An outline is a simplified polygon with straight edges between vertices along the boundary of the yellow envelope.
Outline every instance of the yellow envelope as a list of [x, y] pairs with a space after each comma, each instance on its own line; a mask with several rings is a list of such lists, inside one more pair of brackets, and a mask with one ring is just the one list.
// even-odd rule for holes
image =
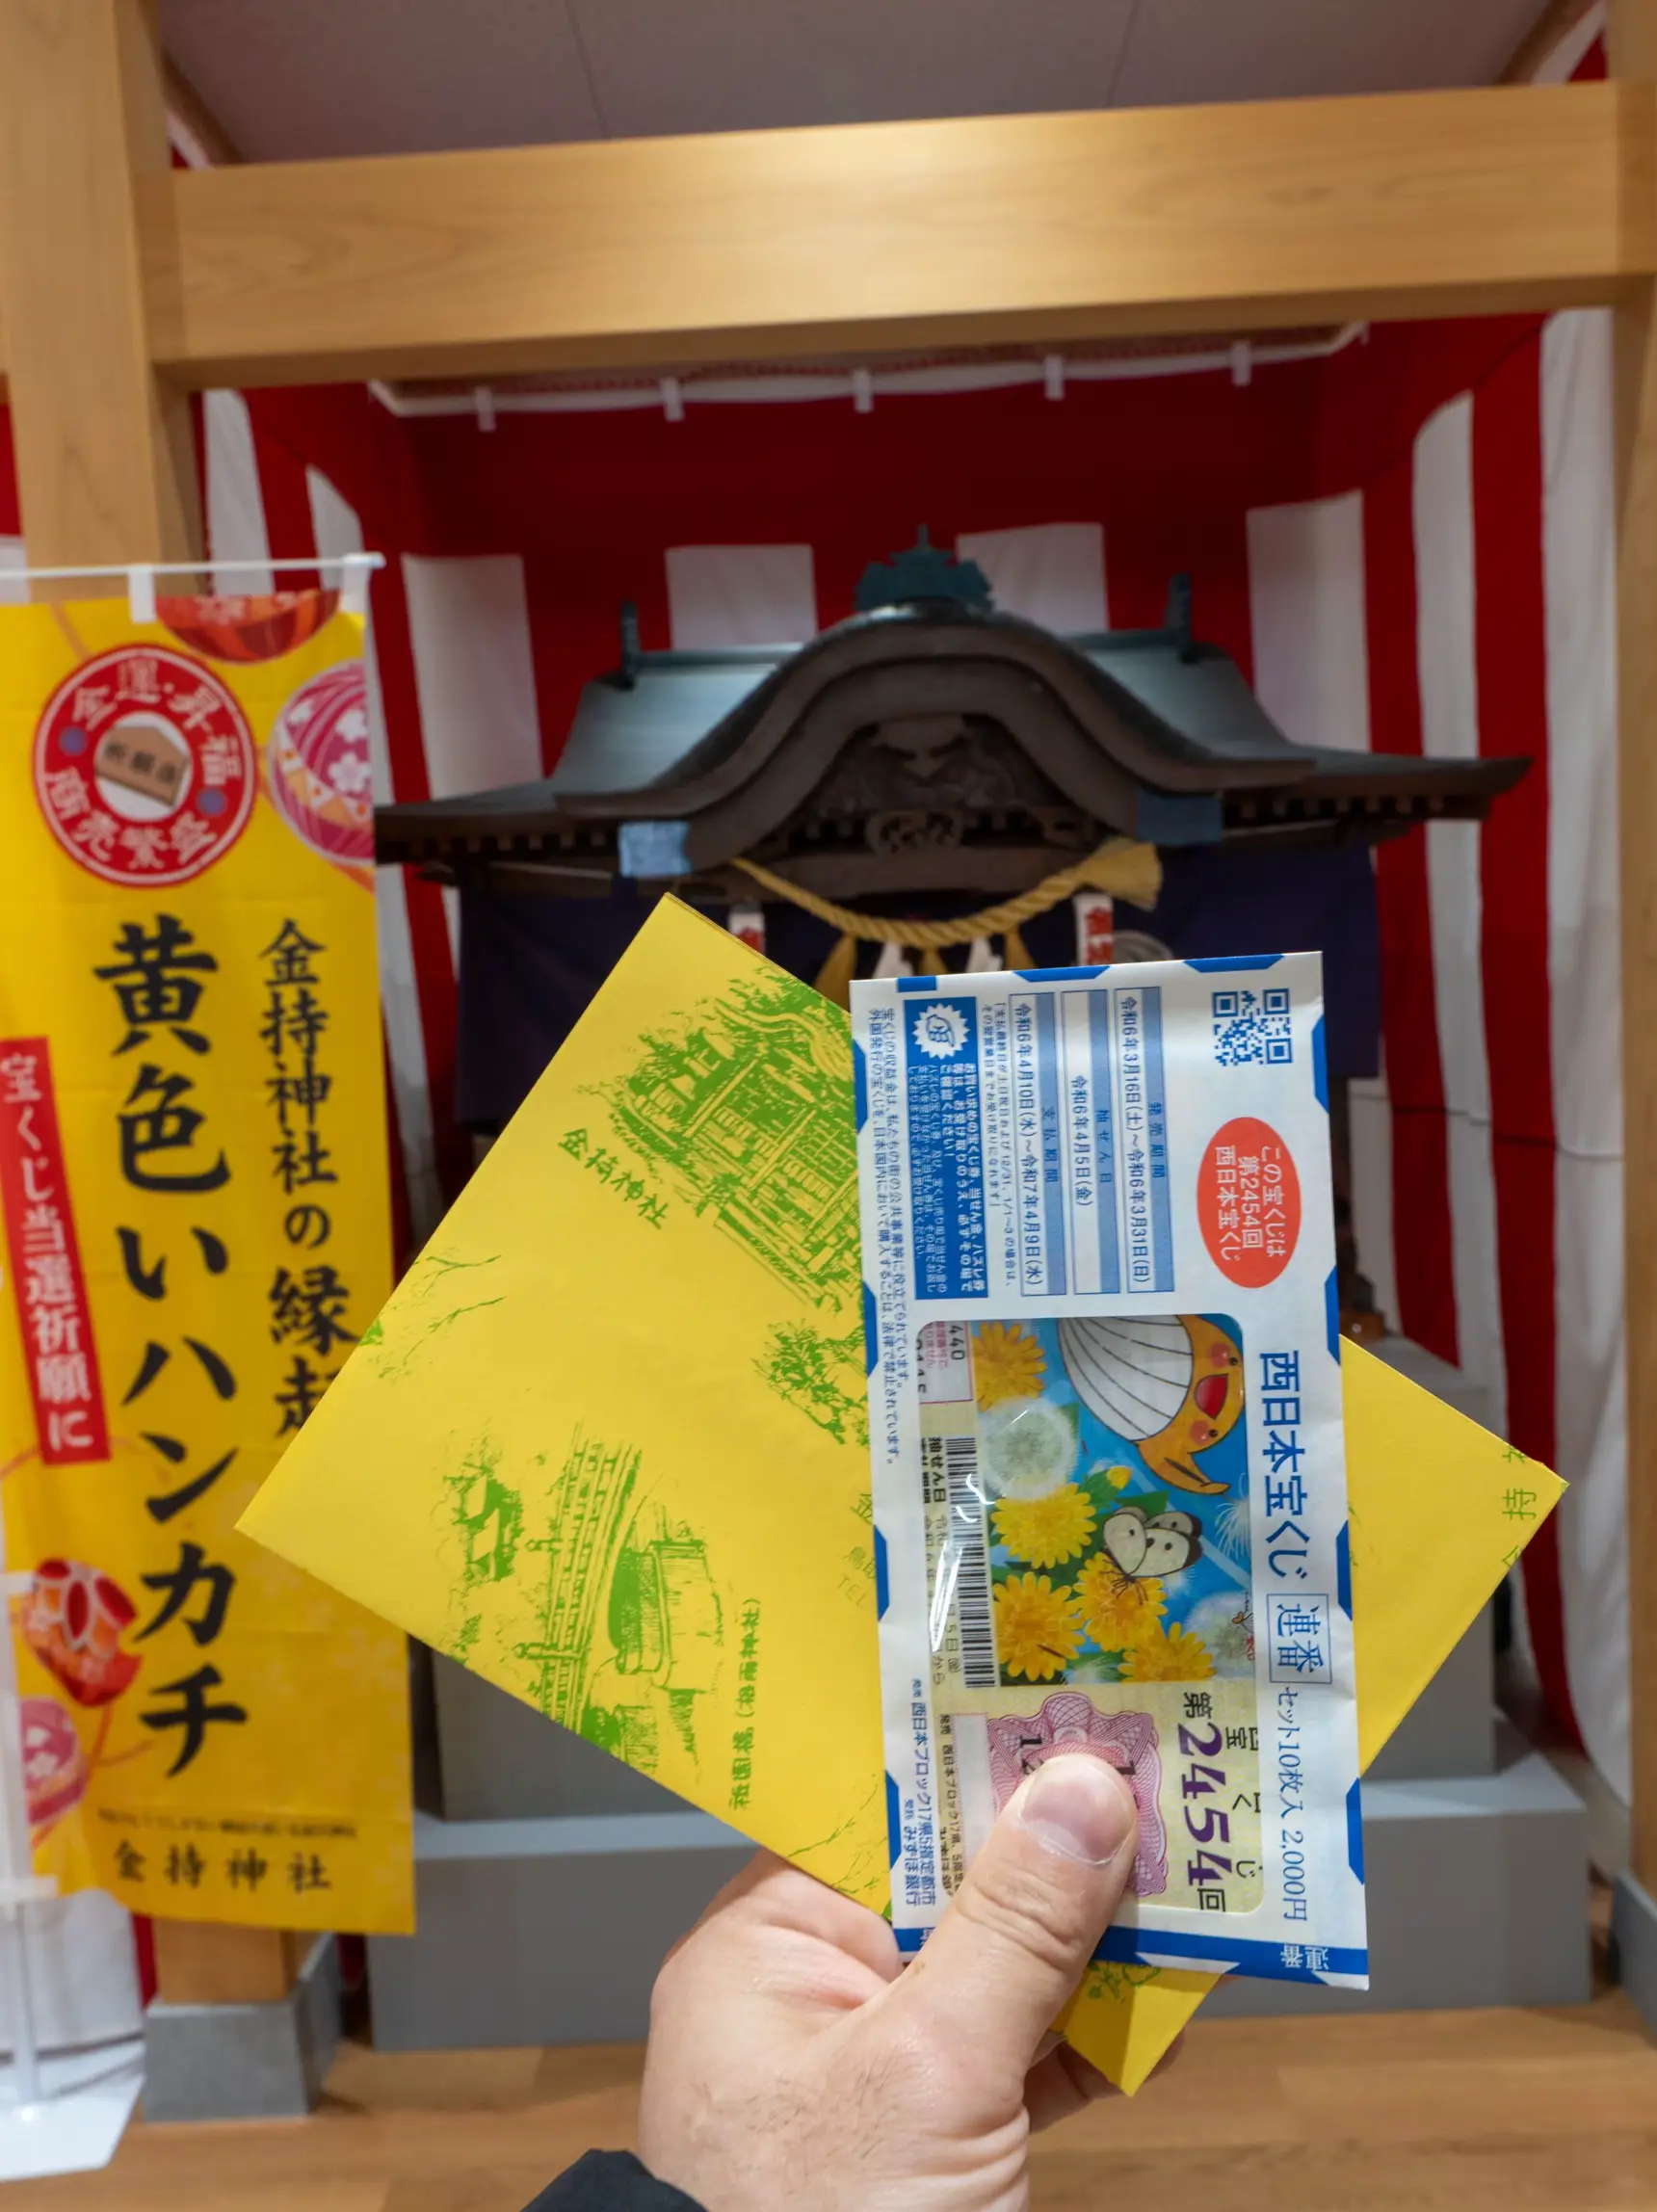
[[[845, 1892], [880, 1909], [889, 1898], [862, 1340], [850, 1037], [846, 1014], [680, 903], [664, 899], [244, 1516], [240, 1527], [274, 1550]], [[1354, 1347], [1343, 1361], [1362, 1752], [1371, 1758], [1464, 1631], [1564, 1485]], [[1107, 1964], [1094, 1967], [1064, 2018], [1069, 2039], [1124, 2089], [1137, 2088], [1214, 1982], [1209, 1975]]]

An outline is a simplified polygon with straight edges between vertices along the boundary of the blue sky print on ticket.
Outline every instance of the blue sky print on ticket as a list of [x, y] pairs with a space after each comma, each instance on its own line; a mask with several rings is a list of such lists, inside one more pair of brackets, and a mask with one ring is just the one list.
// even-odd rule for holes
[[988, 1559], [997, 1592], [1014, 1591], [1037, 1569], [1047, 1569], [1058, 1590], [1084, 1593], [1079, 1654], [1062, 1667], [1038, 1638], [1021, 1653], [1015, 1673], [1001, 1655], [1001, 1679], [1115, 1682], [1132, 1678], [1148, 1650], [1171, 1666], [1183, 1648], [1196, 1680], [1215, 1673], [1253, 1681], [1254, 1666], [1241, 1330], [1228, 1316], [1151, 1316], [980, 1324], [970, 1330], [983, 1489], [994, 1502], [988, 1509]]

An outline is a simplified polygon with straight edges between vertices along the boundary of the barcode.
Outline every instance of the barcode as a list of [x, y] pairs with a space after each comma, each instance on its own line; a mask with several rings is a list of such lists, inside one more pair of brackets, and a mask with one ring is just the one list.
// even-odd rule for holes
[[943, 1439], [945, 1480], [951, 1547], [959, 1559], [955, 1594], [962, 1683], [968, 1688], [994, 1689], [998, 1682], [987, 1557], [985, 1543], [982, 1496], [979, 1486], [976, 1437], [964, 1436]]

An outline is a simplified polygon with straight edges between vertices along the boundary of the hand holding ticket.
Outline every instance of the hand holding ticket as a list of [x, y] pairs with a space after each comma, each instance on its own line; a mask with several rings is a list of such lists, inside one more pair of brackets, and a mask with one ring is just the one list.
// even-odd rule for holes
[[664, 1967], [656, 1986], [640, 2111], [639, 2143], [653, 2173], [724, 2212], [834, 2212], [925, 2205], [929, 2212], [996, 2212], [1027, 2199], [1029, 2137], [1108, 2092], [1107, 2076], [1047, 2032], [1120, 1896], [1136, 1823], [1129, 1796], [1089, 1758], [1068, 1758], [1029, 1779], [976, 1858], [961, 1898], [941, 1925], [922, 1969], [904, 1973], [891, 1932], [878, 1917], [763, 1853], [725, 1889]]
[[[842, 1890], [878, 1908], [892, 1894], [876, 1614], [895, 1603], [894, 1550], [872, 1535], [860, 1284], [882, 1279], [859, 1255], [853, 1122], [871, 1123], [843, 1016], [678, 902], [667, 898], [362, 1341], [245, 1518], [260, 1541]], [[1362, 1753], [1373, 1757], [1561, 1493], [1557, 1481], [1350, 1343], [1343, 1359]], [[1142, 1465], [1146, 1486], [1120, 1488], [1151, 1527], [1149, 1488], [1204, 1522], [1240, 1498], [1226, 1456], [1246, 1450], [1276, 1567], [1291, 1575], [1276, 1666], [1316, 1674], [1320, 1592], [1345, 1620], [1345, 1545], [1293, 1511], [1295, 1482], [1326, 1481], [1325, 1401], [1263, 1359], [1243, 1292], [1216, 1268], [1213, 1293], [1163, 1295], [1158, 1315], [1229, 1315], [1245, 1332], [1244, 1409], [1225, 1438], [1144, 1435], [1118, 1455], [1077, 1451], [1078, 1488], [1103, 1463], [1089, 1542], [1103, 1552], [1112, 1466]], [[1130, 2090], [1142, 2082], [1208, 1990], [1207, 1976], [1106, 1962], [1092, 1966], [1063, 2020], [1072, 2046]], [[1284, 1968], [1325, 1972], [1321, 1858], [1283, 1834], [1296, 1797], [1325, 1788], [1316, 1743], [1278, 1730], [1260, 1806], [1276, 1825], [1281, 1891], [1302, 1883], [1307, 1915], [1282, 1948]], [[1262, 1156], [1247, 1146], [1207, 1183], [1227, 1255], [1277, 1242]], [[1203, 1050], [1281, 1052], [1281, 1017], [1241, 1004], [1274, 976], [1191, 978], [1198, 992], [1237, 990], [1236, 1016], [1198, 997]], [[1144, 1547], [1170, 1619], [1208, 1646], [1216, 1674], [1179, 1686], [1197, 1696], [1234, 1693], [1224, 1639], [1172, 1598], [1191, 1579], [1152, 1533]], [[1164, 1825], [1170, 1834], [1241, 1810], [1181, 1773], [1169, 1795], [1165, 1758]], [[1018, 1674], [1000, 1711], [1025, 1721], [1076, 1687], [1110, 1719], [1103, 1689]], [[1089, 1552], [1046, 1566], [1001, 1557], [986, 1536], [986, 1567], [1074, 1588]], [[1116, 1131], [1093, 1119], [1066, 1202], [1078, 1204], [1094, 1160], [1115, 1172]], [[1171, 1929], [1255, 1931], [1266, 1909], [1223, 1920], [1202, 1906], [1163, 1914]], [[1149, 1187], [1136, 1176], [1131, 1262], [1155, 1268]], [[948, 1406], [944, 1435], [979, 1435], [977, 1376]], [[1024, 1258], [1037, 1280], [1049, 1244], [1039, 1207], [1023, 1217]], [[1023, 1330], [1047, 1319], [1014, 1283], [999, 1309]], [[900, 1804], [896, 1831], [907, 1881], [922, 1813]], [[1188, 1138], [1178, 1118], [1157, 1140], [1177, 1177]], [[1131, 1569], [1137, 1545], [1125, 1523], [1110, 1528], [1110, 1557]], [[962, 1331], [998, 1318], [981, 1298], [956, 1310]], [[1165, 1429], [1179, 1409], [1163, 1394], [1138, 1420]], [[1302, 1342], [1327, 1357], [1321, 1297]], [[1261, 1699], [1295, 1698], [1296, 1681], [1268, 1673]], [[1298, 1014], [1287, 1034], [1296, 1066], [1312, 1048]], [[1219, 1423], [1212, 1384], [1185, 1418]], [[1052, 1363], [1039, 1385], [1010, 1396], [1065, 1395]], [[1258, 1518], [1249, 1520], [1253, 1575], [1263, 1556]], [[1303, 1170], [1304, 1135], [1278, 1125]], [[1224, 1489], [1182, 1488], [1182, 1469]], [[1349, 1865], [1344, 1818], [1331, 1848]]]

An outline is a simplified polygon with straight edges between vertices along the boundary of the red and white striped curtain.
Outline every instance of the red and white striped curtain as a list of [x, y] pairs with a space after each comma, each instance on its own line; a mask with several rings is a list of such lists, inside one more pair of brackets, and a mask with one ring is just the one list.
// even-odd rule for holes
[[1531, 1643], [1556, 1708], [1575, 1720], [1599, 1770], [1625, 1797], [1629, 1786], [1623, 1375], [1613, 504], [1609, 317], [1599, 312], [1561, 315], [1491, 358], [1472, 382], [1429, 408], [1407, 445], [1354, 491], [1250, 515], [1256, 675], [1266, 702], [1294, 736], [1432, 756], [1529, 753], [1532, 772], [1485, 825], [1438, 824], [1378, 854], [1384, 974], [1384, 1073], [1354, 1096], [1355, 1206], [1359, 1251], [1391, 1322], [1484, 1385], [1490, 1423], [1573, 1483], [1565, 1510], [1525, 1562]]
[[[1385, 967], [1384, 1076], [1357, 1088], [1355, 1133], [1358, 1247], [1391, 1322], [1485, 1385], [1492, 1422], [1573, 1480], [1572, 1499], [1528, 1571], [1532, 1639], [1548, 1687], [1613, 1784], [1626, 1789], [1617, 952], [1609, 335], [1602, 314], [1382, 333], [1325, 363], [1260, 373], [1251, 391], [1197, 378], [1157, 394], [1167, 470], [1106, 487], [1098, 519], [1043, 519], [1138, 439], [1135, 386], [1067, 395], [1086, 471], [1048, 451], [1020, 491], [1028, 520], [1008, 524], [1006, 488], [985, 487], [986, 526], [951, 533], [990, 576], [1000, 603], [1065, 632], [1152, 619], [1170, 567], [1194, 569], [1199, 623], [1235, 652], [1292, 738], [1430, 754], [1530, 753], [1536, 765], [1485, 827], [1440, 824], [1378, 855]], [[526, 779], [556, 755], [580, 681], [612, 663], [618, 600], [548, 608], [549, 531], [593, 531], [603, 487], [573, 472], [567, 421], [519, 417], [508, 455], [473, 427], [380, 425], [404, 480], [387, 487], [353, 463], [355, 496], [411, 524], [412, 548], [369, 526], [393, 560], [375, 589], [377, 656], [386, 721], [380, 789], [405, 799]], [[658, 511], [684, 487], [634, 479], [632, 564], [657, 642], [699, 645], [796, 639], [848, 610], [852, 540], [872, 556], [909, 537], [889, 513], [906, 489], [884, 480], [881, 516], [861, 527], [850, 496], [832, 543], [741, 538], [755, 493], [736, 474], [706, 494], [704, 542], [671, 542]], [[455, 988], [453, 916], [434, 887], [387, 873], [380, 888], [389, 1044], [399, 1134], [417, 1223], [427, 1225], [465, 1167], [450, 1119]], [[206, 457], [214, 549], [223, 557], [351, 549], [365, 537], [358, 512], [302, 451], [324, 404], [224, 395], [207, 401]], [[907, 513], [928, 514], [927, 466], [950, 453], [961, 472], [948, 504], [970, 526], [978, 458], [1018, 434], [1004, 397], [901, 402], [913, 484]], [[471, 550], [466, 492], [527, 463], [565, 495], [516, 547]], [[725, 461], [740, 471], [745, 415], [764, 415], [775, 466], [777, 413], [793, 418], [792, 476], [818, 508], [847, 426], [807, 408], [729, 410], [717, 425]], [[1253, 461], [1239, 471], [1221, 449], [1248, 438]]]
[[[647, 645], [709, 645], [799, 640], [849, 613], [858, 572], [928, 526], [986, 569], [1000, 604], [1064, 633], [1156, 621], [1173, 569], [1193, 574], [1198, 628], [1234, 654], [1290, 737], [1361, 750], [1530, 754], [1532, 772], [1484, 827], [1439, 823], [1377, 856], [1384, 960], [1384, 1071], [1353, 1100], [1359, 1253], [1392, 1323], [1484, 1384], [1493, 1424], [1572, 1482], [1568, 1502], [1525, 1557], [1530, 1636], [1549, 1694], [1615, 1789], [1628, 1791], [1610, 350], [1607, 317], [1586, 313], [1379, 329], [1320, 359], [1218, 374], [934, 397], [689, 408], [682, 421], [644, 412], [399, 420], [362, 391], [209, 396], [203, 440], [213, 552], [224, 560], [379, 547], [391, 558], [373, 593], [382, 722], [376, 796], [409, 800], [532, 778], [557, 758], [583, 681], [615, 664], [619, 602], [638, 603]], [[455, 913], [435, 887], [384, 871], [379, 893], [392, 1095], [414, 1226], [428, 1228], [469, 1164], [452, 1117], [456, 978]], [[1557, 59], [1553, 74], [1596, 73], [1591, 16]]]

